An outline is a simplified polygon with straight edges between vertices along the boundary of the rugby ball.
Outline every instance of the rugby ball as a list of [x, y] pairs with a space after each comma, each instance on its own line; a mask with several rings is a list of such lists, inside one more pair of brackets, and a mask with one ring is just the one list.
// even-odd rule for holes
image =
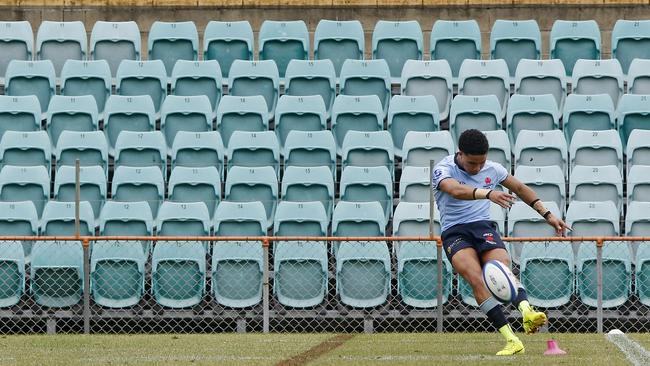
[[483, 278], [487, 288], [494, 298], [503, 303], [511, 302], [517, 295], [518, 283], [518, 281], [508, 266], [497, 260], [489, 260], [483, 267]]

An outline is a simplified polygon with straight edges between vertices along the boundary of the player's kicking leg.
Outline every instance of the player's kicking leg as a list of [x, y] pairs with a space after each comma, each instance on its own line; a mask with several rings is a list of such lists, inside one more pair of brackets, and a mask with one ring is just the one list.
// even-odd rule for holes
[[[512, 304], [521, 312], [523, 319], [523, 326], [525, 333], [529, 334], [536, 333], [547, 321], [547, 317], [545, 313], [536, 310], [528, 303], [527, 294], [521, 283], [518, 283], [518, 295], [512, 300]], [[508, 253], [504, 249], [498, 248], [481, 253], [482, 260], [483, 264], [490, 260], [498, 260], [508, 266], [510, 265]]]
[[452, 264], [456, 270], [471, 286], [473, 290], [475, 298], [481, 309], [492, 323], [499, 331], [507, 341], [506, 346], [496, 355], [511, 355], [524, 353], [525, 349], [522, 343], [512, 330], [503, 312], [501, 304], [490, 294], [485, 285], [482, 276], [482, 269], [480, 260], [475, 249], [471, 247], [466, 247], [455, 252], [451, 258]]

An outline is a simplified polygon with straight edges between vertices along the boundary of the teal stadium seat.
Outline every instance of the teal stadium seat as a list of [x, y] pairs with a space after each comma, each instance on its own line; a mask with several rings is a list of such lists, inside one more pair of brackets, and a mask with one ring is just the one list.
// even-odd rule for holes
[[647, 71], [650, 64], [650, 60], [642, 59], [635, 59], [631, 62], [626, 79], [627, 83], [627, 92], [630, 94], [640, 94], [645, 95], [650, 94], [650, 72]]
[[229, 73], [229, 95], [239, 97], [248, 97], [260, 95], [264, 97], [266, 104], [268, 115], [273, 117], [275, 110], [279, 96], [279, 82], [280, 78], [278, 68], [273, 60], [248, 61], [240, 60], [234, 60]]
[[27, 21], [4, 21], [0, 23], [0, 39], [4, 40], [0, 44], [0, 70], [0, 77], [4, 78], [5, 73], [8, 65], [11, 60], [33, 60], [34, 36], [31, 24]]
[[391, 261], [389, 251], [386, 242], [359, 242], [346, 241], [341, 242], [336, 257], [336, 291], [340, 298], [342, 304], [359, 308], [370, 308], [385, 304], [390, 293], [391, 267]]
[[259, 60], [273, 60], [277, 66], [280, 78], [284, 78], [286, 73], [287, 67], [291, 60], [306, 60], [309, 58], [310, 50], [309, 34], [306, 23], [302, 20], [284, 21], [264, 20], [261, 25], [258, 36]]
[[449, 131], [424, 132], [408, 131], [404, 139], [402, 161], [403, 166], [424, 166], [429, 167], [430, 161], [438, 162], [448, 155], [452, 155], [455, 151], [454, 142], [452, 137]]
[[56, 86], [54, 66], [51, 61], [47, 60], [39, 61], [26, 61], [12, 60], [7, 67], [5, 75], [5, 88], [4, 95], [14, 97], [36, 95], [40, 104], [40, 111], [43, 113], [47, 112], [50, 100], [55, 94]]
[[405, 166], [402, 170], [402, 174], [399, 183], [399, 196], [400, 202], [409, 203], [429, 203], [431, 198], [430, 194], [431, 176], [428, 167]]
[[623, 170], [623, 148], [617, 131], [613, 129], [609, 130], [597, 131], [576, 130], [569, 145], [569, 156], [571, 169], [577, 165], [592, 166], [614, 165], [621, 173]]
[[150, 96], [146, 95], [136, 96], [123, 96], [111, 95], [107, 101], [105, 111], [104, 127], [103, 129], [108, 141], [110, 155], [114, 157], [114, 152], [115, 144], [121, 131], [137, 131], [142, 132], [154, 130], [156, 121], [155, 113], [155, 108]]
[[206, 95], [190, 96], [182, 96], [170, 95], [165, 100], [161, 108], [161, 117], [160, 128], [164, 135], [166, 143], [167, 149], [170, 153], [175, 137], [179, 131], [200, 132], [212, 131], [212, 107], [209, 99]]
[[565, 183], [566, 181], [564, 173], [559, 166], [529, 166], [521, 165], [516, 168], [514, 176], [535, 191], [536, 195], [544, 202], [554, 202], [563, 214], [565, 212], [566, 200], [566, 190]]
[[[80, 186], [80, 201], [85, 201], [89, 202], [93, 210], [95, 220], [99, 218], [102, 207], [107, 198], [107, 185], [106, 174], [101, 166], [85, 166], [80, 168], [79, 178]], [[67, 202], [74, 202], [76, 199], [76, 185], [75, 168], [71, 166], [60, 166], [57, 170], [54, 182], [54, 193], [53, 198], [58, 201]]]
[[472, 128], [482, 131], [497, 130], [502, 128], [502, 118], [501, 105], [498, 98], [494, 95], [470, 96], [458, 94], [452, 101], [450, 111], [449, 129], [455, 141], [465, 130]]
[[601, 166], [588, 166], [578, 165], [573, 168], [569, 180], [569, 201], [585, 201], [589, 202], [598, 201], [612, 201], [620, 212], [623, 204], [623, 180], [619, 170], [614, 166], [609, 165]]
[[264, 261], [262, 243], [258, 241], [237, 242], [233, 241], [215, 242], [212, 254], [212, 290], [214, 298], [221, 305], [233, 308], [242, 308], [254, 306], [260, 303], [262, 299], [263, 265]]
[[342, 168], [343, 172], [348, 166], [367, 167], [375, 167], [380, 166], [388, 169], [392, 177], [394, 177], [394, 144], [389, 131], [374, 131], [370, 132], [354, 131], [349, 131], [345, 136], [342, 147]]
[[28, 201], [32, 201], [35, 207], [40, 218], [45, 204], [49, 199], [50, 195], [50, 181], [49, 172], [44, 166], [27, 166], [23, 167], [13, 166], [4, 166], [0, 171], [0, 201], [13, 202]]
[[0, 166], [10, 165], [17, 166], [44, 166], [49, 173], [51, 166], [51, 146], [49, 142], [49, 138], [45, 131], [7, 131], [0, 140]]
[[281, 201], [278, 205], [275, 216], [273, 234], [276, 236], [327, 236], [327, 230], [329, 223], [329, 218], [322, 204], [316, 201], [304, 202]]
[[36, 304], [45, 307], [52, 307], [57, 308], [68, 307], [78, 304], [81, 300], [84, 288], [83, 263], [83, 251], [81, 242], [76, 241], [62, 242], [38, 241], [33, 245], [30, 272], [30, 291]]
[[507, 112], [507, 120], [506, 129], [513, 148], [515, 145], [519, 132], [523, 130], [545, 131], [559, 129], [559, 123], [560, 113], [554, 97], [550, 94], [536, 95], [527, 95], [515, 94], [510, 97]]
[[259, 132], [268, 130], [270, 116], [268, 113], [267, 105], [263, 96], [259, 95], [244, 97], [237, 97], [228, 95], [223, 97], [217, 109], [216, 124], [216, 129], [222, 137], [224, 146], [228, 147], [229, 140], [234, 131], [257, 131]]
[[171, 149], [171, 165], [173, 170], [176, 167], [215, 167], [218, 171], [223, 179], [224, 161], [225, 149], [219, 132], [213, 131], [196, 133], [192, 132], [180, 131], [177, 134]]
[[178, 60], [173, 68], [170, 82], [171, 86], [171, 95], [180, 96], [197, 96], [204, 95], [208, 97], [212, 112], [212, 120], [216, 115], [216, 110], [222, 96], [222, 74], [219, 63], [215, 60], [197, 61]]
[[644, 95], [626, 94], [622, 96], [616, 111], [617, 126], [619, 131], [623, 147], [626, 147], [629, 138], [633, 131], [637, 129], [644, 130], [650, 130], [650, 103], [648, 97]]
[[447, 60], [433, 60], [429, 61], [415, 60], [406, 60], [401, 75], [401, 96], [434, 96], [437, 106], [440, 120], [446, 120], [449, 115], [449, 109], [453, 94], [452, 74]]
[[[555, 230], [551, 226], [547, 224], [543, 217], [528, 205], [521, 201], [517, 201], [511, 207], [508, 213], [508, 237], [551, 237], [556, 236]], [[527, 244], [517, 242], [510, 242], [510, 250], [512, 258], [515, 263], [521, 264], [521, 257], [522, 247]], [[559, 218], [563, 218], [563, 212], [554, 201], [543, 201], [546, 208], [553, 213], [553, 215]]]
[[529, 300], [532, 305], [547, 308], [554, 308], [564, 306], [570, 303], [574, 292], [575, 266], [574, 254], [571, 243], [566, 242], [531, 242], [523, 244], [521, 252], [520, 267], [520, 279], [527, 292]]
[[480, 96], [493, 95], [497, 97], [500, 108], [500, 117], [504, 119], [506, 111], [510, 87], [508, 66], [505, 60], [501, 59], [495, 60], [478, 60], [466, 59], [461, 65], [458, 78], [458, 94], [466, 96]]
[[91, 290], [93, 301], [100, 306], [108, 308], [121, 308], [135, 306], [140, 302], [144, 294], [145, 284], [145, 263], [148, 257], [143, 254], [141, 244], [136, 241], [100, 241], [94, 242], [90, 262]]
[[69, 97], [79, 97], [87, 95], [93, 96], [95, 101], [98, 112], [103, 114], [106, 102], [112, 91], [112, 78], [109, 64], [104, 60], [89, 61], [67, 60], [64, 65], [61, 72], [61, 95]]
[[97, 131], [99, 124], [99, 116], [96, 101], [91, 95], [67, 97], [69, 96], [53, 96], [50, 102], [47, 114], [46, 128], [50, 138], [52, 146], [56, 149], [60, 135], [64, 131], [80, 131], [84, 132]]
[[167, 94], [167, 74], [165, 70], [165, 64], [160, 60], [137, 61], [129, 60], [123, 60], [118, 68], [116, 76], [116, 94], [123, 96], [135, 96], [146, 95], [150, 96], [154, 106], [155, 112], [159, 113], [162, 104]]
[[326, 241], [280, 241], [274, 245], [274, 282], [273, 291], [279, 303], [285, 306], [296, 308], [303, 308], [317, 306], [323, 302], [328, 291], [328, 269], [327, 248]]
[[520, 130], [513, 152], [515, 161], [515, 167], [526, 166], [559, 166], [563, 172], [567, 173], [568, 169], [567, 157], [568, 153], [568, 145], [561, 130], [538, 131]]
[[572, 77], [572, 93], [589, 95], [598, 94], [609, 94], [616, 108], [621, 97], [624, 93], [624, 76], [619, 61], [615, 59], [603, 60], [587, 60], [581, 59], [576, 61]]
[[650, 244], [647, 242], [640, 242], [635, 258], [635, 289], [640, 302], [646, 306], [650, 306]]
[[25, 264], [26, 260], [22, 244], [17, 241], [4, 241], [0, 246], [0, 308], [7, 308], [15, 305], [19, 303], [21, 298], [25, 292]]
[[[650, 207], [650, 202], [636, 201], [628, 201], [625, 219], [625, 236], [650, 236], [650, 220], [647, 215], [647, 211]], [[642, 246], [647, 244], [644, 242], [628, 242], [628, 246], [633, 259], [638, 257]], [[637, 269], [644, 264], [635, 261]], [[638, 286], [636, 290], [640, 290]]]
[[612, 57], [620, 62], [624, 74], [627, 76], [630, 65], [634, 59], [650, 59], [650, 53], [647, 48], [650, 47], [650, 21], [646, 20], [629, 20], [619, 19], [615, 23], [611, 33]]
[[36, 60], [51, 60], [55, 68], [57, 77], [59, 77], [64, 64], [67, 60], [86, 60], [88, 53], [88, 40], [84, 24], [80, 21], [66, 21], [60, 22], [43, 20], [39, 26], [36, 37]]
[[[614, 202], [606, 201], [592, 202], [574, 201], [569, 204], [565, 221], [573, 230], [567, 234], [571, 236], [618, 236], [620, 232], [619, 225], [620, 214]], [[573, 243], [573, 252], [577, 256], [580, 243]]]
[[328, 167], [333, 177], [336, 177], [337, 172], [336, 157], [336, 143], [331, 131], [327, 130], [319, 131], [299, 131], [293, 130], [288, 133], [284, 148], [284, 170], [291, 166], [302, 167], [311, 167], [324, 166]]
[[38, 98], [32, 94], [28, 96], [11, 97], [9, 96], [0, 96], [0, 140], [6, 131], [35, 131], [40, 130], [41, 120], [41, 110]]
[[564, 65], [568, 77], [572, 76], [575, 63], [579, 59], [589, 59], [593, 60], [601, 58], [601, 37], [599, 27], [595, 20], [584, 20], [580, 21], [566, 20], [555, 20], [551, 29], [550, 36], [550, 45], [549, 54], [551, 59], [560, 59]]
[[387, 168], [383, 166], [367, 167], [349, 166], [341, 173], [340, 188], [340, 199], [349, 202], [379, 202], [383, 209], [386, 223], [392, 215], [393, 207], [393, 182], [392, 177]]
[[650, 165], [650, 131], [637, 129], [630, 134], [626, 148], [627, 167], [628, 171], [635, 165]]
[[628, 204], [633, 201], [650, 202], [650, 166], [636, 165], [630, 169], [627, 178], [627, 200]]
[[420, 131], [431, 132], [440, 130], [440, 117], [435, 97], [431, 95], [423, 96], [410, 96], [396, 95], [392, 97], [388, 113], [387, 128], [391, 135], [394, 145], [395, 154], [402, 157], [403, 142], [407, 133], [411, 131]]
[[339, 95], [335, 100], [332, 110], [331, 129], [335, 139], [337, 148], [337, 154], [341, 154], [341, 150], [346, 134], [350, 131], [379, 131], [383, 130], [383, 113], [381, 103], [377, 95], [353, 96]]
[[211, 20], [207, 24], [203, 34], [203, 60], [214, 60], [218, 61], [223, 79], [225, 82], [229, 76], [229, 70], [234, 60], [238, 59], [252, 61], [253, 59], [253, 45], [254, 39], [252, 27], [248, 21], [219, 21]]
[[[625, 304], [628, 300], [631, 294], [631, 278], [632, 274], [631, 263], [631, 257], [627, 245], [622, 242], [607, 242], [603, 244], [602, 253], [602, 276], [608, 280], [602, 282], [602, 305], [604, 309], [613, 308]], [[581, 301], [585, 304], [593, 308], [597, 307], [597, 293], [596, 244], [586, 242], [581, 244], [576, 259], [577, 285], [577, 292]]]
[[132, 131], [122, 131], [118, 137], [115, 146], [115, 152], [114, 167], [117, 168], [121, 166], [138, 167], [147, 167], [152, 166], [156, 167], [162, 171], [164, 177], [166, 177], [166, 165], [167, 149], [164, 136], [161, 131], [138, 132]]
[[112, 199], [118, 202], [133, 202], [146, 201], [149, 205], [153, 217], [157, 216], [158, 208], [164, 197], [165, 185], [163, 176], [161, 170], [157, 167], [153, 166], [145, 167], [136, 167], [120, 166], [115, 169], [111, 189], [111, 195]]
[[[211, 235], [212, 221], [205, 204], [201, 202], [178, 202], [164, 201], [161, 205], [156, 220], [156, 231], [158, 236], [190, 236], [194, 237]], [[203, 240], [202, 244], [207, 251], [209, 247], [209, 242]]]
[[251, 167], [233, 166], [228, 172], [225, 187], [225, 200], [236, 202], [244, 202], [259, 201], [263, 203], [266, 213], [266, 228], [273, 226], [273, 219], [278, 199], [278, 180], [276, 171], [271, 166], [257, 167]]
[[[75, 202], [69, 202], [48, 201], [45, 206], [42, 215], [40, 233], [45, 236], [71, 236], [76, 235], [75, 218]], [[79, 204], [79, 231], [82, 236], [94, 235], [95, 231], [95, 223], [93, 209], [89, 202], [82, 200]]]
[[423, 46], [424, 38], [420, 25], [417, 20], [403, 21], [396, 21], [378, 20], [374, 28], [372, 35], [372, 59], [384, 59], [388, 64], [393, 82], [399, 82], [404, 64], [408, 60], [422, 60], [423, 56]]
[[288, 134], [292, 131], [319, 131], [327, 129], [327, 113], [325, 105], [320, 95], [301, 96], [293, 96], [284, 94], [279, 99], [275, 115], [275, 132], [280, 145], [281, 152], [284, 156], [284, 147]]
[[496, 19], [493, 25], [490, 34], [490, 53], [491, 59], [504, 59], [508, 66], [510, 77], [513, 78], [518, 64], [521, 59], [529, 59], [536, 60], [541, 58], [541, 33], [536, 20], [510, 20]]
[[515, 93], [525, 95], [538, 95], [549, 94], [553, 95], [557, 104], [556, 109], [560, 111], [563, 110], [567, 92], [567, 86], [566, 73], [562, 61], [558, 59], [542, 60], [531, 60], [524, 59], [520, 60], [515, 73]]
[[335, 194], [333, 177], [331, 171], [325, 166], [306, 167], [288, 166], [285, 169], [281, 185], [281, 196], [283, 201], [290, 202], [319, 202], [325, 210], [328, 218], [332, 215]]
[[[241, 202], [224, 201], [220, 203], [215, 212], [214, 227], [214, 234], [217, 236], [262, 236], [266, 234], [266, 211], [264, 206], [261, 201]], [[216, 243], [215, 248], [220, 244]]]
[[169, 179], [168, 186], [168, 193], [169, 201], [186, 203], [195, 202], [200, 202], [205, 204], [209, 214], [209, 217], [213, 217], [216, 208], [221, 199], [221, 179], [219, 171], [213, 166], [199, 167], [185, 167], [179, 166], [172, 169]]
[[66, 166], [75, 166], [77, 158], [80, 162], [80, 166], [97, 166], [101, 167], [106, 175], [108, 174], [108, 145], [104, 134], [100, 131], [83, 132], [69, 131], [63, 131], [59, 138], [59, 143], [54, 151], [57, 167]]
[[332, 61], [328, 59], [307, 61], [294, 59], [289, 62], [286, 70], [284, 95], [293, 96], [309, 96], [320, 95], [324, 103], [327, 118], [331, 117], [331, 111], [336, 95], [336, 73]]
[[488, 155], [488, 159], [501, 165], [510, 173], [511, 161], [511, 148], [510, 141], [506, 132], [499, 129], [500, 130], [485, 131], [483, 132], [487, 139], [489, 144]]
[[106, 21], [97, 21], [94, 25], [90, 37], [90, 60], [106, 60], [110, 68], [111, 76], [115, 77], [121, 60], [141, 60], [141, 34], [138, 25], [135, 21], [112, 22]]
[[[421, 236], [426, 237], [430, 236], [430, 209], [429, 202], [412, 202], [400, 201], [395, 210], [393, 221], [393, 231], [395, 236]], [[439, 235], [441, 230], [440, 221], [440, 215], [439, 210], [435, 210], [433, 228], [434, 235]], [[395, 248], [399, 248], [398, 244]]]
[[439, 19], [434, 22], [431, 32], [430, 39], [430, 46], [431, 60], [447, 60], [451, 68], [454, 79], [454, 84], [457, 84], [457, 80], [462, 62], [466, 59], [480, 59], [482, 46], [480, 29], [476, 20], [443, 20]]
[[[30, 201], [23, 201], [21, 202], [0, 202], [0, 235], [7, 236], [37, 236], [39, 229], [39, 218], [34, 204]], [[29, 263], [31, 259], [32, 241], [22, 241], [21, 245], [23, 252], [24, 262]]]
[[272, 167], [279, 176], [280, 156], [280, 149], [278, 139], [273, 131], [252, 132], [244, 131], [235, 131], [231, 136], [230, 142], [226, 153], [228, 160], [228, 170], [235, 166], [246, 167]]
[[348, 59], [343, 64], [341, 71], [339, 82], [339, 95], [356, 96], [376, 95], [379, 99], [381, 103], [383, 113], [382, 117], [386, 116], [391, 96], [391, 74], [387, 61], [382, 59], [370, 60], [354, 60]]
[[[383, 208], [379, 202], [351, 202], [340, 200], [335, 207], [332, 218], [332, 235], [340, 237], [350, 237], [385, 236], [386, 219]], [[336, 249], [337, 243], [333, 243]]]
[[196, 26], [193, 21], [173, 22], [154, 21], [151, 26], [148, 33], [148, 60], [162, 60], [166, 70], [167, 76], [171, 77], [174, 66], [178, 60], [198, 61], [199, 38]]
[[202, 301], [206, 288], [206, 254], [203, 243], [197, 241], [159, 241], [154, 246], [151, 265], [151, 284], [153, 296], [156, 302], [165, 308], [186, 308], [196, 306]]
[[[154, 223], [150, 207], [148, 203], [144, 201], [134, 202], [120, 202], [109, 200], [104, 205], [100, 214], [99, 221], [99, 234], [105, 236], [149, 236], [153, 235], [153, 227]], [[150, 250], [150, 241], [141, 241], [140, 250], [144, 257], [147, 258]]]
[[329, 20], [321, 19], [317, 25], [314, 34], [314, 60], [321, 60], [329, 59], [333, 63], [337, 77], [340, 76], [341, 69], [345, 60], [350, 59], [361, 60], [364, 58], [365, 46], [365, 37], [363, 28], [361, 22], [357, 20]]

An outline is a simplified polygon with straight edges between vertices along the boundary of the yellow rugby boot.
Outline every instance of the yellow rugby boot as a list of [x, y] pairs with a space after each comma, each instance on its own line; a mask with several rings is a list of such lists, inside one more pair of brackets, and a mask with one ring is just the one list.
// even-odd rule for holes
[[522, 301], [519, 305], [519, 309], [522, 314], [523, 318], [523, 327], [526, 334], [532, 334], [537, 332], [541, 326], [547, 323], [548, 319], [545, 313], [537, 311], [526, 301]]
[[525, 348], [522, 342], [518, 339], [510, 339], [512, 340], [508, 340], [506, 346], [500, 351], [495, 354], [498, 356], [507, 356], [526, 353], [525, 352]]

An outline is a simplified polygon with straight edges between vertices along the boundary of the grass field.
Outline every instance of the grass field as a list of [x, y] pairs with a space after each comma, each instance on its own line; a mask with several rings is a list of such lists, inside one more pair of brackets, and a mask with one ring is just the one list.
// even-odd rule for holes
[[[0, 365], [158, 365], [369, 365], [431, 365], [439, 362], [462, 365], [505, 365], [628, 365], [625, 355], [603, 335], [593, 334], [555, 334], [555, 338], [568, 355], [560, 357], [547, 357], [542, 355], [549, 335], [522, 336], [526, 346], [526, 354], [507, 358], [493, 356], [503, 345], [500, 335], [480, 333], [476, 334], [360, 334], [348, 335], [326, 334], [268, 334], [156, 335], [108, 335], [0, 336]], [[650, 343], [650, 334], [634, 334], [629, 337], [647, 347]]]

